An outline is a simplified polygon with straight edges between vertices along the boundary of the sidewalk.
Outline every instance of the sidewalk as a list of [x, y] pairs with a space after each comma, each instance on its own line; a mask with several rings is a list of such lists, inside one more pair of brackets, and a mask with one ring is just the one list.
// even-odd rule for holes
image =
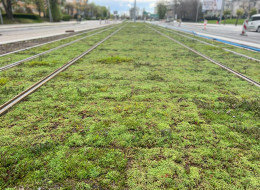
[[59, 23], [55, 23], [39, 24], [21, 25], [23, 26], [14, 27], [3, 29], [0, 28], [0, 45], [10, 43], [29, 40], [37, 39], [56, 36], [66, 34], [65, 30], [74, 30], [75, 32], [79, 32], [88, 30], [102, 27], [120, 23], [122, 23], [118, 21], [117, 23], [112, 22], [104, 24], [104, 21], [101, 25], [99, 21], [85, 21], [81, 22], [71, 21], [73, 22]]
[[[243, 26], [238, 24], [237, 26], [234, 24], [213, 24], [209, 23], [206, 25], [213, 26], [220, 26], [224, 27], [222, 26], [227, 27], [241, 27]], [[194, 25], [198, 25], [203, 26], [204, 24], [205, 23], [201, 23], [187, 22], [181, 22], [184, 24]]]
[[[232, 29], [238, 31], [242, 30], [242, 25], [238, 25], [236, 26], [232, 24], [225, 24], [227, 25], [221, 24], [207, 24], [207, 27], [219, 27]], [[188, 25], [199, 26], [204, 27], [204, 24], [202, 23], [194, 23], [185, 22], [181, 23], [184, 25]]]
[[0, 25], [0, 30], [3, 29], [19, 28], [30, 27], [34, 27], [49, 26], [60, 25], [64, 25], [69, 24], [67, 25], [79, 23], [76, 21], [64, 21], [62, 22], [52, 22], [54, 23], [46, 22], [41, 23], [27, 24], [6, 24]]
[[209, 37], [216, 38], [218, 39], [227, 41], [239, 44], [253, 47], [258, 48], [260, 49], [260, 44], [248, 42], [234, 39], [224, 37], [208, 34], [207, 33], [195, 32], [199, 35], [201, 35]]

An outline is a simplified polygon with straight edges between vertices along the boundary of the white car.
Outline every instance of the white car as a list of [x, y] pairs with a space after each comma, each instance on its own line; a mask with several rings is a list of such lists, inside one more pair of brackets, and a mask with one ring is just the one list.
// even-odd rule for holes
[[255, 14], [257, 15], [253, 15], [249, 20], [248, 25], [248, 30], [251, 31], [256, 31], [260, 33], [260, 14]]

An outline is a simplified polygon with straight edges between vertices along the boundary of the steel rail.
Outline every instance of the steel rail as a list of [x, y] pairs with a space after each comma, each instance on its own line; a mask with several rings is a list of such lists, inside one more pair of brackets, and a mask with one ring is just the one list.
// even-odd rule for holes
[[18, 61], [4, 66], [2, 67], [0, 67], [0, 72], [16, 66], [28, 61], [29, 61], [41, 56], [42, 55], [44, 55], [53, 51], [56, 50], [60, 49], [75, 43], [82, 40], [90, 37], [101, 33], [114, 28], [116, 27], [110, 27], [110, 28], [103, 30], [100, 31], [93, 34], [88, 35], [70, 42], [59, 46], [46, 51], [40, 53], [24, 59]]
[[[0, 57], [1, 57], [12, 54], [27, 50], [37, 47], [38, 47], [52, 43], [63, 40], [74, 37], [85, 34], [101, 29], [106, 27], [108, 26], [104, 26], [99, 28], [94, 29], [90, 29], [84, 32], [80, 31], [82, 32], [74, 35], [73, 35], [62, 38], [55, 40], [54, 40], [47, 42], [39, 44], [25, 48], [21, 49], [6, 53], [0, 55]], [[50, 37], [52, 37], [51, 35]], [[38, 39], [40, 39], [39, 37]]]
[[61, 67], [57, 69], [53, 72], [47, 76], [43, 78], [39, 81], [34, 84], [30, 87], [25, 90], [19, 94], [2, 105], [0, 107], [0, 116], [7, 112], [9, 109], [34, 92], [38, 89], [43, 85], [59, 74], [75, 63], [80, 59], [95, 49], [100, 45], [120, 31], [125, 25], [112, 33], [102, 40], [97, 43], [86, 51], [80, 55], [76, 57]]
[[[218, 41], [215, 39], [209, 39], [200, 35], [193, 31], [191, 31], [191, 33], [186, 31], [180, 30], [182, 29], [178, 29], [175, 27], [171, 29], [173, 29], [173, 30], [185, 33], [189, 35], [192, 35], [192, 33], [195, 37], [196, 35], [202, 38], [204, 38], [208, 40], [214, 41], [219, 43], [223, 43], [227, 45], [242, 49], [249, 51], [256, 52], [258, 52], [252, 49], [249, 49], [245, 47], [237, 46], [233, 44], [230, 44]], [[158, 24], [150, 23], [154, 25], [164, 27]]]
[[197, 51], [182, 43], [163, 33], [149, 26], [146, 26], [149, 28], [153, 30], [159, 34], [160, 34], [165, 37], [184, 47], [194, 53], [204, 58], [213, 63], [230, 72], [241, 78], [254, 85], [260, 88], [260, 83], [236, 71], [235, 71], [228, 67], [222, 64], [207, 56]]
[[224, 48], [218, 46], [204, 41], [198, 40], [200, 39], [193, 38], [189, 36], [182, 34], [180, 34], [169, 29], [161, 26], [163, 29], [167, 31], [183, 37], [185, 37], [192, 40], [195, 40], [201, 43], [212, 46], [212, 47], [216, 47], [224, 50], [225, 51], [232, 53], [236, 55], [238, 55], [245, 58], [258, 62], [260, 62], [260, 60], [246, 55], [240, 53]]

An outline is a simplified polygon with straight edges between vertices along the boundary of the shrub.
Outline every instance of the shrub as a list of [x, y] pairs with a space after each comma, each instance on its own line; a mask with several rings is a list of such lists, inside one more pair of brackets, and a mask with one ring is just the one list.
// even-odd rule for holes
[[65, 21], [70, 21], [71, 17], [70, 15], [63, 15], [62, 20]]

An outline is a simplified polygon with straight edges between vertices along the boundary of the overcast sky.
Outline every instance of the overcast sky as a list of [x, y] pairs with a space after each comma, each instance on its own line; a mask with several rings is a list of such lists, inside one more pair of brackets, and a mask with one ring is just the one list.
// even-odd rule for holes
[[[111, 11], [112, 12], [116, 10], [121, 14], [125, 13], [129, 14], [129, 8], [133, 7], [134, 1], [135, 0], [90, 0], [90, 2], [94, 2], [95, 4], [105, 6], [109, 6]], [[138, 7], [142, 10], [144, 7], [145, 9], [145, 10], [153, 13], [154, 12], [154, 8], [157, 0], [137, 0], [137, 7]]]

